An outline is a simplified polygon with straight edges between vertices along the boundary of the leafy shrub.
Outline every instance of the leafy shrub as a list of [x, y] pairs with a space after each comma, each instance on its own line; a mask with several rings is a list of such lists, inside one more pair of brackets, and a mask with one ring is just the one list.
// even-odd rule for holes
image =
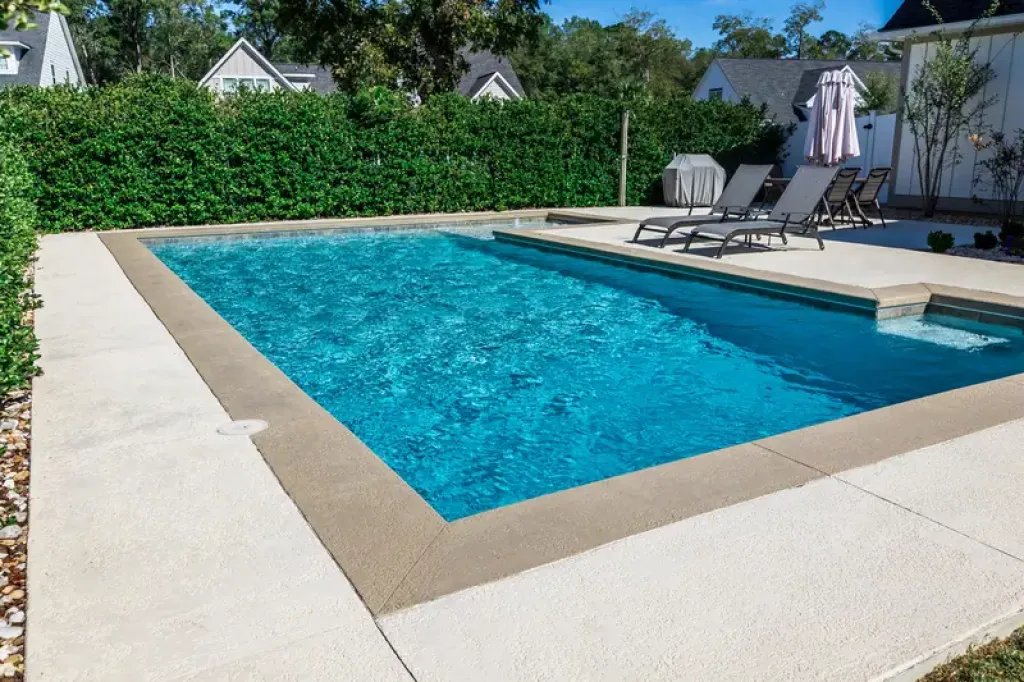
[[927, 239], [927, 243], [933, 252], [938, 253], [944, 253], [954, 246], [955, 242], [954, 236], [950, 233], [937, 230], [929, 232]]
[[976, 248], [986, 250], [995, 248], [999, 243], [999, 239], [990, 229], [984, 233], [979, 232], [974, 234], [974, 244]]
[[624, 106], [632, 110], [627, 200], [632, 204], [661, 201], [661, 173], [673, 152], [711, 153], [730, 171], [740, 162], [776, 163], [786, 134], [779, 126], [766, 124], [761, 111], [749, 105], [694, 101], [686, 96], [625, 102], [580, 95], [545, 101], [473, 102], [457, 95], [434, 96], [426, 106], [412, 108], [405, 97], [375, 89], [354, 96], [307, 93], [245, 93], [222, 99], [190, 82], [143, 75], [112, 86], [75, 90], [67, 88], [9, 88], [0, 92], [0, 138], [17, 129], [33, 173], [41, 228], [48, 231], [370, 215], [615, 204], [618, 191], [619, 124]]
[[0, 398], [13, 390], [25, 387], [31, 378], [37, 374], [37, 343], [32, 325], [27, 322], [26, 313], [37, 306], [37, 300], [31, 290], [31, 281], [27, 273], [36, 247], [35, 208], [28, 197], [32, 186], [32, 179], [23, 157], [10, 143], [0, 142]]

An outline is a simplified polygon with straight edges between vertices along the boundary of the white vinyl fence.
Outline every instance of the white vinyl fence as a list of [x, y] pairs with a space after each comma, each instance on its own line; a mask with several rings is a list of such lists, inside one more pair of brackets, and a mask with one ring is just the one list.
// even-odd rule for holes
[[[863, 168], [865, 173], [871, 168], [882, 167], [893, 167], [893, 145], [896, 121], [896, 114], [879, 115], [872, 113], [857, 118], [858, 136], [862, 154], [847, 161], [845, 166]], [[808, 130], [808, 122], [799, 122], [785, 149], [787, 154], [783, 163], [783, 173], [785, 177], [791, 177], [795, 174], [797, 167], [804, 164], [803, 150]], [[884, 189], [881, 195], [882, 201], [886, 199], [888, 190]]]

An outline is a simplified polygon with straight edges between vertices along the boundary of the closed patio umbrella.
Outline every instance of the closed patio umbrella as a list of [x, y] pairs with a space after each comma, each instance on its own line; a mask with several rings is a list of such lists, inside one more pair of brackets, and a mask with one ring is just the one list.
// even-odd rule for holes
[[804, 156], [809, 163], [821, 166], [833, 166], [860, 155], [860, 147], [857, 133], [855, 107], [855, 77], [848, 69], [824, 72], [818, 80], [816, 94], [810, 115], [808, 133], [805, 141]]

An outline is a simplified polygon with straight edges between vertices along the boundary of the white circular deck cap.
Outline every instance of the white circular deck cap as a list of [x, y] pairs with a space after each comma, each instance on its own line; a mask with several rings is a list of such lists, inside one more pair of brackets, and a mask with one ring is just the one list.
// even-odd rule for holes
[[264, 431], [269, 427], [266, 421], [255, 419], [246, 419], [233, 421], [218, 427], [217, 432], [222, 435], [240, 435], [249, 436]]

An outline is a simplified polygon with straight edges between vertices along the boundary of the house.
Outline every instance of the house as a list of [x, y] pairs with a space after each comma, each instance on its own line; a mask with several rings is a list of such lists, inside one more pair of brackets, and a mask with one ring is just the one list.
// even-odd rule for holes
[[32, 20], [36, 28], [20, 31], [11, 28], [0, 31], [0, 48], [6, 53], [0, 56], [0, 89], [9, 85], [21, 84], [45, 87], [57, 84], [83, 84], [85, 80], [67, 21], [61, 14], [51, 13], [34, 13]]
[[816, 90], [817, 81], [823, 72], [839, 69], [851, 71], [860, 82], [870, 73], [877, 72], [899, 77], [900, 63], [866, 61], [774, 59], [741, 59], [720, 57], [713, 60], [695, 89], [693, 96], [699, 100], [720, 99], [737, 103], [745, 96], [755, 105], [767, 104], [767, 112], [777, 123], [788, 124], [807, 120]]
[[[1024, 29], [1024, 0], [1003, 0], [994, 16], [979, 23], [973, 32], [972, 47], [979, 48], [979, 56], [991, 64], [995, 78], [986, 88], [986, 96], [996, 99], [986, 112], [986, 124], [1013, 137], [1024, 125], [1024, 38], [1020, 34]], [[990, 5], [990, 0], [930, 0], [943, 19], [941, 26], [921, 0], [905, 0], [885, 26], [871, 37], [881, 41], [902, 41], [904, 55], [900, 90], [905, 92], [933, 48], [939, 32], [949, 35], [962, 35]], [[942, 179], [939, 209], [977, 211], [979, 206], [973, 198], [989, 199], [988, 189], [976, 183], [980, 163], [990, 151], [978, 151], [966, 136], [956, 141], [962, 162], [945, 170]], [[898, 116], [893, 153], [893, 178], [889, 200], [892, 205], [915, 207], [922, 203], [914, 141], [901, 111]]]
[[[243, 37], [237, 41], [200, 81], [200, 85], [206, 86], [217, 92], [230, 93], [242, 88], [268, 91], [282, 89], [290, 91], [311, 90], [322, 93], [334, 92], [336, 87], [329, 71], [322, 66], [274, 62], [270, 62]], [[485, 52], [465, 53], [470, 69], [458, 84], [458, 91], [471, 99], [486, 97], [501, 100], [518, 99], [524, 96], [521, 84], [507, 59]]]

